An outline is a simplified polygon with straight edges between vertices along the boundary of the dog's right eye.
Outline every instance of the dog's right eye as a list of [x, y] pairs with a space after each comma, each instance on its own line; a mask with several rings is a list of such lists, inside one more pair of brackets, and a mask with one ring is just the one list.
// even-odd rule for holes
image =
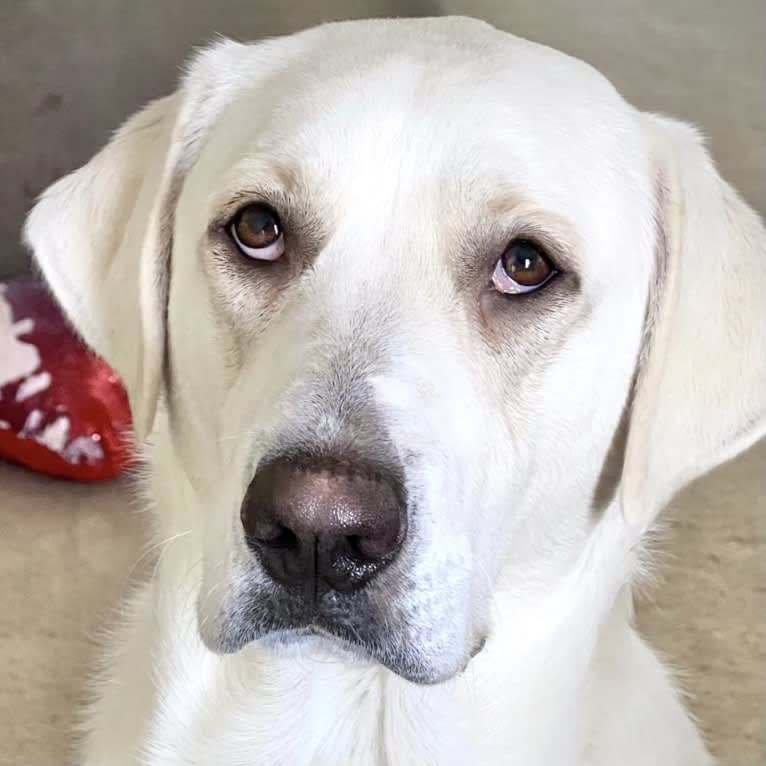
[[246, 256], [253, 259], [269, 261], [277, 260], [284, 253], [284, 235], [278, 215], [272, 208], [263, 204], [252, 204], [244, 207], [237, 213], [228, 225], [228, 231], [237, 248]]

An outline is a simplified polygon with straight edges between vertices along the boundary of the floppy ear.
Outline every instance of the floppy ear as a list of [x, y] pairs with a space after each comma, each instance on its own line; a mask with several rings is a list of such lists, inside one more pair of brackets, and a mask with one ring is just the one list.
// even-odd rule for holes
[[657, 275], [649, 312], [646, 344], [639, 369], [630, 422], [621, 487], [621, 499], [627, 520], [643, 531], [679, 489], [698, 476], [745, 450], [766, 432], [766, 233], [759, 217], [718, 174], [697, 133], [687, 125], [656, 116], [646, 116], [657, 158], [658, 194], [658, 233]]
[[194, 161], [206, 131], [226, 103], [227, 85], [217, 88], [215, 83], [228, 68], [224, 59], [245, 46], [226, 40], [206, 50], [193, 62], [177, 94], [155, 101], [130, 119], [88, 164], [58, 181], [43, 193], [27, 219], [23, 235], [57, 300], [85, 341], [120, 373], [129, 394], [136, 438], [143, 439], [151, 430], [160, 390], [163, 365], [166, 309], [173, 230], [173, 214], [185, 172]]
[[141, 439], [150, 429], [159, 390], [159, 374], [163, 352], [163, 318], [170, 233], [161, 230], [159, 218], [162, 178], [179, 96], [173, 96], [154, 102], [129, 120], [88, 164], [58, 181], [43, 193], [27, 219], [24, 235], [49, 285], [69, 319], [88, 344], [114, 367], [123, 379], [129, 395], [136, 434]]

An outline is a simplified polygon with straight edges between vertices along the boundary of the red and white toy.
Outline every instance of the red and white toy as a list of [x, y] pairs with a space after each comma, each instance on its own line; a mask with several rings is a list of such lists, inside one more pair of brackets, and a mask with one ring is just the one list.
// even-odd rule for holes
[[101, 359], [88, 349], [72, 330], [44, 286], [30, 277], [0, 283], [0, 457], [51, 475], [87, 481], [113, 478], [132, 461], [128, 397], [117, 374]]

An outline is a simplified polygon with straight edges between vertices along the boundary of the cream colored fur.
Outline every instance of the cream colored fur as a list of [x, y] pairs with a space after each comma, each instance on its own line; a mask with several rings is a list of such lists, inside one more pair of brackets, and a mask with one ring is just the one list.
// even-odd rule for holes
[[[146, 442], [147, 491], [162, 552], [153, 577], [133, 596], [105, 654], [95, 703], [85, 716], [84, 766], [259, 764], [614, 766], [711, 763], [665, 669], [632, 628], [631, 584], [640, 576], [644, 534], [671, 496], [688, 481], [746, 448], [766, 431], [766, 239], [761, 221], [718, 176], [697, 135], [688, 127], [634, 110], [602, 77], [581, 62], [466, 19], [348, 22], [250, 46], [224, 40], [196, 56], [177, 92], [133, 117], [93, 161], [47, 190], [30, 215], [25, 234], [55, 294], [84, 337], [117, 368], [128, 386], [139, 438]], [[257, 641], [228, 656], [210, 651], [263, 575], [244, 543], [238, 509], [254, 466], [278, 435], [331, 434], [345, 414], [320, 394], [328, 379], [367, 385], [393, 444], [409, 459], [406, 478], [416, 525], [392, 572], [368, 585], [390, 627], [376, 650], [319, 637]], [[295, 209], [313, 215], [322, 245], [313, 263], [276, 291], [265, 273], [229, 264], [215, 224], [232, 200], [288, 187]], [[521, 304], [487, 293], [479, 263], [492, 254], [492, 236], [530, 231], [552, 242], [568, 276]], [[432, 685], [413, 684], [396, 671], [396, 658], [406, 655]]]

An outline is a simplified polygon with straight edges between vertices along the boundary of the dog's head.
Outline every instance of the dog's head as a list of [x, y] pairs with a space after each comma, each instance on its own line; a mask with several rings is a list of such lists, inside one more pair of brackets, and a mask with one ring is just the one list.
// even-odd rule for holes
[[766, 429], [766, 263], [763, 228], [757, 217], [720, 178], [695, 132], [686, 126], [634, 110], [591, 67], [466, 19], [340, 23], [253, 45], [223, 41], [197, 55], [176, 94], [152, 104], [128, 122], [89, 164], [49, 188], [30, 215], [25, 234], [54, 292], [84, 338], [120, 372], [129, 390], [138, 436], [150, 433], [159, 398], [167, 409], [172, 456], [161, 478], [177, 485], [180, 526], [193, 526], [204, 546], [199, 601], [203, 639], [215, 650], [234, 651], [257, 638], [289, 643], [309, 634], [331, 636], [413, 680], [431, 683], [457, 673], [485, 638], [500, 578], [504, 603], [543, 600], [577, 564], [605, 508], [620, 507], [631, 528], [644, 529], [681, 485], [753, 443]]

